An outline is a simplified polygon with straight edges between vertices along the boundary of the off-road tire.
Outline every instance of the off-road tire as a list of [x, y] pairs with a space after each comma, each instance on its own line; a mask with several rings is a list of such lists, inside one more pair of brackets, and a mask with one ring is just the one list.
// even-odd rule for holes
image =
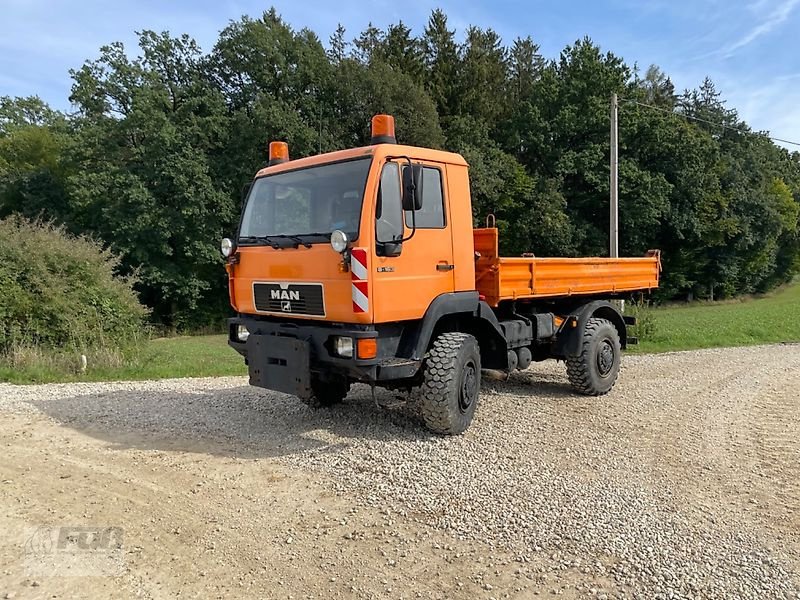
[[434, 341], [426, 357], [423, 381], [420, 392], [420, 411], [427, 428], [436, 433], [448, 435], [462, 434], [470, 425], [476, 409], [480, 388], [481, 372], [480, 353], [477, 340], [471, 335], [454, 332], [447, 332], [439, 335]]
[[566, 358], [566, 363], [568, 379], [575, 390], [584, 395], [598, 396], [608, 393], [612, 388], [619, 374], [621, 359], [621, 346], [619, 334], [616, 328], [609, 320], [593, 317], [588, 320], [584, 330], [580, 354]]
[[299, 397], [301, 401], [312, 409], [316, 409], [333, 406], [342, 402], [349, 392], [350, 383], [344, 380], [323, 381], [316, 379], [312, 379], [311, 386], [312, 392], [310, 396], [304, 397]]

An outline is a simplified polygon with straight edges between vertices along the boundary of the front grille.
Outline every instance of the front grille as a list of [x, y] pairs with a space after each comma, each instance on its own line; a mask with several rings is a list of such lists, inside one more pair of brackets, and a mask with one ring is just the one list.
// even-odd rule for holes
[[325, 311], [322, 284], [315, 283], [311, 284], [302, 284], [271, 282], [253, 283], [254, 304], [257, 311], [264, 312], [318, 316], [325, 316]]

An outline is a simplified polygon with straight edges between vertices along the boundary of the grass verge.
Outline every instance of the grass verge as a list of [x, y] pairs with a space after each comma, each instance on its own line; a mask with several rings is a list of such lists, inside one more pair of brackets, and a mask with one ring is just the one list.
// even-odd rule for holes
[[79, 373], [80, 355], [39, 354], [32, 352], [33, 356], [21, 358], [14, 367], [0, 361], [0, 381], [15, 383], [33, 383], [159, 379], [166, 378], [246, 375], [247, 371], [242, 357], [227, 345], [227, 335], [206, 335], [151, 339], [140, 346], [114, 355], [96, 354], [88, 356], [86, 373]]
[[[79, 373], [80, 356], [37, 354], [34, 350], [31, 356], [22, 356], [14, 367], [0, 362], [0, 382], [24, 383], [160, 379], [159, 378], [246, 375], [247, 371], [242, 358], [226, 344], [226, 335], [203, 335], [153, 339], [136, 348], [122, 353], [89, 355], [87, 373]], [[800, 342], [800, 282], [763, 297], [718, 303], [699, 303], [650, 309], [653, 326], [648, 338], [629, 349], [635, 353], [660, 352], [718, 347], [727, 347], [781, 342]]]
[[651, 309], [655, 330], [637, 346], [630, 347], [633, 352], [660, 352], [718, 347], [729, 347], [784, 342], [800, 342], [800, 283], [796, 283], [764, 296], [733, 301], [710, 303], [696, 303]]

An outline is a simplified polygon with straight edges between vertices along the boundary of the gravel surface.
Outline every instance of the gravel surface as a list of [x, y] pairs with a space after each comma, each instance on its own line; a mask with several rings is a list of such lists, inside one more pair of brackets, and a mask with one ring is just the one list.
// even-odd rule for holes
[[[252, 460], [311, 480], [343, 506], [366, 517], [343, 525], [345, 540], [367, 539], [376, 518], [386, 530], [379, 555], [361, 555], [354, 580], [377, 560], [382, 568], [413, 559], [443, 566], [433, 575], [411, 574], [395, 583], [364, 591], [362, 597], [399, 597], [416, 589], [432, 597], [529, 597], [536, 594], [607, 598], [800, 598], [800, 345], [787, 345], [626, 357], [618, 385], [607, 397], [589, 398], [571, 394], [562, 364], [540, 363], [508, 379], [487, 373], [475, 422], [464, 436], [443, 439], [425, 432], [413, 407], [394, 394], [379, 390], [377, 408], [367, 387], [355, 385], [344, 405], [314, 413], [289, 396], [246, 387], [242, 378], [26, 386], [0, 385], [0, 417], [36, 423], [38, 418], [78, 433], [87, 452], [97, 447], [147, 463], [151, 452], [193, 457], [197, 469], [226, 471], [231, 460]], [[308, 544], [312, 555], [317, 549], [313, 536], [299, 528], [274, 543]], [[415, 587], [438, 576], [462, 583], [454, 587]], [[21, 433], [5, 446], [31, 444]], [[13, 505], [12, 494], [0, 495], [0, 508]], [[390, 532], [399, 526], [405, 532], [401, 542]], [[268, 497], [275, 490], [265, 487], [253, 493]], [[341, 556], [357, 556], [355, 547]]]

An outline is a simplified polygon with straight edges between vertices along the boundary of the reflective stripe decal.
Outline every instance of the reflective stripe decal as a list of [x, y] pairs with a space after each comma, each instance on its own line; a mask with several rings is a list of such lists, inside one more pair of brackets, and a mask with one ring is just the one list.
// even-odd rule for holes
[[367, 289], [368, 283], [366, 282], [353, 282], [352, 287], [353, 311], [363, 313], [368, 311], [369, 306]]
[[351, 262], [352, 280], [362, 280], [364, 281], [368, 279], [367, 260], [367, 255], [366, 250], [358, 248], [352, 249]]
[[365, 313], [369, 311], [367, 253], [366, 249], [360, 248], [354, 248], [351, 253], [351, 263], [352, 293], [353, 311], [356, 313]]

